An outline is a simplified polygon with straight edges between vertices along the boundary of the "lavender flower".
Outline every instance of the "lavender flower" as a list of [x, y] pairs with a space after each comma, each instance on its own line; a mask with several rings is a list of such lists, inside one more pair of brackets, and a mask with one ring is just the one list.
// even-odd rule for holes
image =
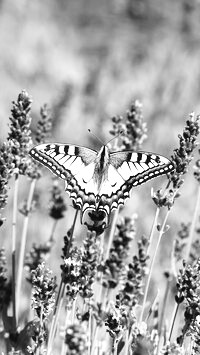
[[167, 188], [172, 184], [172, 189], [166, 189], [163, 193], [160, 189], [157, 193], [152, 193], [152, 198], [154, 202], [158, 208], [165, 206], [169, 209], [172, 207], [176, 199], [180, 196], [179, 189], [182, 185], [184, 181], [183, 176], [187, 173], [189, 165], [193, 158], [193, 152], [197, 145], [197, 138], [200, 132], [199, 121], [200, 116], [197, 116], [195, 120], [194, 114], [190, 114], [189, 118], [186, 122], [186, 126], [184, 127], [183, 134], [178, 136], [179, 140], [179, 148], [175, 149], [171, 159], [175, 169], [168, 174], [168, 183]]
[[19, 174], [25, 175], [29, 164], [28, 152], [30, 148], [32, 142], [31, 137], [31, 132], [29, 128], [31, 122], [30, 113], [32, 100], [28, 94], [24, 89], [19, 95], [17, 101], [13, 102], [13, 106], [11, 110], [11, 114], [10, 120], [11, 122], [10, 127], [10, 131], [8, 135], [8, 141], [10, 145], [11, 152], [13, 156], [13, 162], [15, 169], [18, 169]]
[[189, 335], [190, 335], [193, 342], [192, 343], [192, 348], [193, 354], [198, 354], [200, 351], [200, 315], [198, 315], [195, 320], [190, 326], [190, 328], [188, 334]]
[[[37, 124], [35, 140], [37, 144], [40, 144], [45, 142], [49, 137], [51, 132], [52, 126], [52, 118], [51, 113], [47, 105], [45, 103], [44, 105], [40, 111], [40, 118]], [[39, 179], [41, 176], [41, 169], [40, 164], [38, 164], [35, 160], [31, 160], [31, 163], [27, 172], [28, 176], [33, 179]]]
[[81, 256], [82, 258], [81, 252], [77, 247], [73, 247], [72, 239], [71, 241], [72, 234], [71, 236], [72, 231], [70, 230], [69, 230], [64, 238], [64, 247], [62, 248], [63, 252], [63, 264], [59, 267], [61, 267], [62, 273], [61, 275], [63, 283], [65, 284], [66, 294], [68, 301], [70, 305], [74, 299], [79, 291], [79, 287], [81, 262]]
[[37, 128], [36, 133], [35, 140], [37, 144], [45, 143], [48, 138], [50, 137], [52, 128], [52, 118], [50, 109], [49, 109], [47, 104], [44, 104], [42, 108], [41, 106], [40, 115], [41, 117], [37, 124]]
[[183, 252], [184, 248], [186, 245], [186, 239], [189, 237], [190, 223], [181, 223], [181, 225], [180, 229], [177, 234], [177, 238], [175, 239], [174, 254], [175, 257], [177, 261], [181, 260], [183, 257]]
[[45, 261], [46, 261], [50, 254], [50, 252], [52, 248], [52, 242], [48, 241], [48, 242], [42, 244], [38, 244], [34, 243], [29, 253], [27, 253], [24, 264], [29, 273], [28, 277], [27, 275], [27, 280], [32, 283], [33, 274], [32, 271], [34, 270], [41, 264]]
[[189, 257], [190, 257], [190, 263], [192, 263], [192, 264], [199, 258], [200, 254], [200, 241], [198, 237], [192, 244]]
[[46, 267], [44, 261], [43, 263], [39, 265], [38, 265], [37, 269], [32, 271], [32, 285], [33, 289], [32, 294], [32, 307], [35, 311], [39, 319], [43, 321], [47, 320], [47, 319], [52, 311], [55, 303], [55, 297], [56, 281], [55, 277], [52, 277], [52, 272], [47, 268]]
[[[14, 167], [12, 154], [10, 145], [6, 141], [0, 148], [0, 210], [5, 208], [7, 204], [8, 194], [8, 182], [11, 177], [12, 177]], [[0, 227], [3, 223], [5, 219], [0, 216]]]
[[100, 249], [99, 245], [99, 241], [96, 236], [96, 234], [97, 233], [88, 231], [87, 236], [83, 243], [84, 243], [84, 247], [82, 251], [82, 257], [80, 271], [79, 287], [79, 291], [80, 295], [84, 298], [90, 298], [94, 295], [93, 294], [92, 286], [94, 282], [97, 270]]
[[183, 183], [182, 177], [187, 173], [189, 165], [193, 158], [193, 152], [197, 145], [197, 139], [200, 130], [199, 123], [200, 116], [194, 117], [193, 112], [189, 117], [189, 118], [186, 122], [186, 126], [184, 127], [183, 134], [178, 136], [179, 138], [179, 148], [175, 149], [172, 157], [172, 161], [175, 167], [174, 171], [169, 173], [169, 180], [172, 184], [174, 189], [178, 189]]
[[183, 262], [183, 268], [180, 272], [178, 276], [177, 283], [177, 295], [174, 297], [178, 305], [184, 301], [185, 301], [186, 308], [184, 313], [185, 321], [184, 326], [182, 330], [182, 335], [178, 339], [178, 344], [182, 345], [185, 335], [187, 335], [190, 328], [194, 323], [197, 317], [200, 316], [200, 299], [199, 295], [200, 285], [200, 257], [192, 266]]
[[175, 342], [170, 344], [171, 343], [167, 342], [162, 349], [160, 353], [162, 354], [160, 355], [184, 355], [184, 350], [182, 346], [181, 346]]
[[142, 105], [137, 99], [131, 106], [130, 110], [127, 111], [125, 122], [123, 122], [123, 117], [120, 116], [116, 117], [116, 116], [112, 118], [113, 128], [110, 132], [113, 136], [117, 136], [120, 132], [124, 131], [125, 135], [121, 136], [121, 144], [116, 145], [116, 149], [119, 148], [122, 150], [129, 150], [138, 151], [141, 147], [144, 141], [147, 137], [146, 133], [147, 131], [146, 125], [143, 121], [142, 109]]
[[59, 188], [57, 180], [54, 180], [53, 185], [51, 192], [51, 198], [49, 206], [49, 214], [52, 218], [56, 220], [60, 219], [64, 217], [64, 213], [67, 209], [67, 207], [63, 197], [62, 194], [60, 187]]
[[[195, 163], [194, 170], [194, 176], [198, 183], [200, 183], [200, 159], [197, 159]], [[198, 150], [198, 151], [200, 155], [200, 150]]]
[[67, 354], [70, 355], [86, 355], [87, 353], [87, 347], [86, 338], [87, 340], [86, 334], [81, 324], [75, 324], [68, 326], [65, 332], [65, 342], [68, 348]]
[[130, 248], [132, 242], [135, 236], [135, 224], [136, 216], [131, 217], [127, 217], [123, 218], [117, 223], [112, 249], [111, 247], [108, 260], [106, 260], [104, 270], [104, 277], [103, 286], [110, 288], [115, 288], [119, 282], [119, 279], [123, 270], [125, 267], [125, 261], [128, 256], [128, 252]]
[[138, 256], [134, 255], [132, 263], [129, 263], [127, 268], [126, 275], [124, 275], [124, 283], [123, 287], [117, 295], [116, 298], [118, 304], [124, 305], [131, 309], [137, 304], [138, 304], [139, 300], [143, 293], [142, 290], [143, 283], [143, 279], [146, 273], [148, 256], [146, 254], [146, 250], [148, 243], [147, 239], [144, 237], [138, 242], [138, 250], [139, 248]]
[[109, 312], [108, 313], [105, 321], [105, 325], [110, 336], [115, 340], [120, 338], [125, 330], [127, 325], [127, 321], [128, 315], [126, 310], [122, 307], [121, 306], [117, 307], [111, 304], [111, 307]]
[[6, 274], [7, 270], [6, 265], [7, 264], [6, 261], [5, 250], [6, 249], [2, 248], [0, 250], [0, 313], [2, 310], [4, 305], [5, 299], [6, 301], [7, 287], [7, 278]]

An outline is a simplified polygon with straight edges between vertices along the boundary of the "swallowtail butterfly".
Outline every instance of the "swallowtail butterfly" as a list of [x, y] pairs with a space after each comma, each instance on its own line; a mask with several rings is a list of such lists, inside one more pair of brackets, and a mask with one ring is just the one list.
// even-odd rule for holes
[[99, 152], [85, 147], [66, 144], [54, 143], [50, 144], [41, 144], [34, 147], [30, 150], [30, 155], [37, 161], [41, 163], [51, 170], [56, 175], [65, 181], [65, 189], [77, 207], [81, 209], [82, 216], [81, 221], [86, 211], [103, 211], [108, 218], [112, 210], [116, 209], [121, 205], [123, 205], [126, 199], [130, 196], [130, 192], [133, 187], [142, 184], [151, 179], [160, 175], [165, 174], [173, 170], [174, 166], [170, 160], [163, 156], [147, 152], [139, 152], [127, 151], [111, 152], [107, 146], [103, 145]]

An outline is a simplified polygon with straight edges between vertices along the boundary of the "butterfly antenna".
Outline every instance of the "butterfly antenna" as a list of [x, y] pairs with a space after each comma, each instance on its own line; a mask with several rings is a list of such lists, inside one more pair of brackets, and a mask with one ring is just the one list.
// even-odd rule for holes
[[124, 134], [125, 131], [123, 130], [121, 130], [118, 134], [109, 140], [106, 145], [108, 144], [119, 137], [123, 134]]
[[105, 145], [105, 143], [95, 134], [90, 130], [92, 129], [88, 129], [88, 132], [92, 134], [102, 145]]

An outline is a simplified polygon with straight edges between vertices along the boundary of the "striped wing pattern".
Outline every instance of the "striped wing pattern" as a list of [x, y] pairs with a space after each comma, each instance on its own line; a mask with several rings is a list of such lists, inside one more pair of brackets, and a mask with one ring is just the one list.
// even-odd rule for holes
[[131, 189], [135, 186], [140, 185], [155, 177], [168, 173], [174, 169], [174, 167], [171, 161], [165, 157], [155, 154], [147, 152], [137, 152], [128, 151], [124, 152], [116, 152], [111, 154], [110, 164], [108, 170], [108, 179], [104, 183], [101, 188], [100, 193], [101, 197], [98, 209], [106, 211], [108, 215], [112, 210], [117, 209], [120, 205], [124, 205], [126, 199], [130, 197]]
[[43, 144], [36, 146], [30, 150], [30, 155], [36, 160], [44, 165], [59, 177], [65, 180], [65, 189], [77, 207], [81, 209], [83, 213], [87, 208], [96, 209], [95, 197], [97, 194], [97, 188], [93, 181], [93, 177], [95, 165], [94, 162], [97, 156], [97, 152], [91, 149], [79, 146], [63, 144]]
[[132, 151], [110, 153], [109, 160], [105, 170], [101, 175], [101, 185], [98, 181], [97, 165], [100, 160], [96, 151], [85, 147], [63, 144], [53, 144], [41, 144], [31, 149], [30, 154], [33, 158], [47, 167], [57, 176], [65, 180], [65, 188], [71, 198], [77, 207], [81, 209], [82, 217], [87, 210], [102, 211], [108, 216], [112, 210], [117, 209], [119, 206], [124, 204], [125, 200], [129, 197], [132, 187], [139, 185], [157, 176], [168, 173], [174, 168], [172, 163], [165, 157], [151, 153], [143, 152], [130, 152]]

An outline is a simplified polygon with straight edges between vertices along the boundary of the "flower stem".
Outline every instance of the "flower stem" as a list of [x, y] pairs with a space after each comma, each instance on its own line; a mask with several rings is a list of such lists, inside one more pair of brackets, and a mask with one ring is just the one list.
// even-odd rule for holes
[[16, 173], [15, 175], [14, 188], [13, 206], [12, 225], [12, 296], [13, 316], [13, 329], [15, 332], [17, 327], [18, 321], [18, 315], [16, 312], [16, 263], [16, 233], [17, 213], [17, 207], [18, 195], [19, 179], [19, 175]]
[[160, 230], [158, 239], [157, 243], [152, 259], [150, 266], [150, 268], [146, 284], [143, 301], [141, 314], [140, 317], [140, 322], [142, 322], [144, 312], [147, 298], [150, 282], [153, 270], [154, 265], [158, 250], [163, 233], [164, 235], [164, 230], [169, 214], [170, 210], [167, 211], [167, 212], [164, 220]]
[[191, 225], [189, 234], [187, 246], [186, 251], [185, 260], [188, 261], [190, 253], [192, 243], [195, 229], [197, 217], [198, 217], [198, 213], [200, 202], [200, 186], [199, 184], [198, 188], [196, 201], [194, 211]]
[[124, 355], [128, 355], [129, 353], [129, 329], [127, 329], [125, 333], [125, 346]]
[[[113, 355], [117, 355], [117, 347], [118, 343], [115, 339], [113, 346]], [[126, 353], [126, 355], [127, 355], [127, 354]]]
[[170, 288], [171, 279], [169, 276], [167, 279], [167, 283], [166, 285], [164, 297], [163, 304], [161, 311], [160, 320], [158, 328], [159, 340], [158, 339], [157, 351], [156, 355], [159, 355], [160, 351], [161, 343], [163, 339], [162, 334], [163, 336], [163, 326], [164, 318], [167, 306], [167, 302]]
[[51, 232], [49, 240], [51, 242], [55, 241], [54, 240], [54, 235], [55, 231], [58, 221], [59, 220], [54, 220]]
[[[59, 287], [58, 295], [56, 301], [53, 316], [50, 329], [48, 342], [47, 351], [47, 355], [49, 355], [51, 354], [52, 346], [53, 341], [55, 336], [57, 324], [57, 321], [59, 316], [63, 301], [64, 295], [65, 286], [62, 279], [61, 279]], [[71, 230], [70, 238], [66, 257], [68, 257], [73, 238], [75, 227], [76, 222], [78, 214], [78, 210], [76, 210], [73, 223]]]
[[146, 254], [149, 255], [152, 243], [155, 230], [156, 226], [158, 223], [158, 218], [160, 210], [160, 208], [157, 208], [156, 211], [153, 222], [149, 238], [149, 243]]
[[92, 315], [91, 308], [89, 305], [89, 314], [88, 329], [88, 355], [91, 355], [91, 349], [92, 337], [91, 338], [92, 333], [91, 335], [92, 329]]
[[111, 246], [113, 241], [114, 235], [115, 230], [118, 216], [119, 212], [118, 210], [115, 210], [114, 215], [112, 220], [111, 229], [109, 234], [109, 238], [108, 242], [106, 255], [105, 259], [106, 261], [109, 257], [109, 254]]
[[20, 294], [22, 285], [22, 281], [23, 267], [25, 250], [27, 235], [28, 225], [31, 207], [32, 200], [36, 182], [36, 179], [32, 179], [29, 192], [26, 209], [26, 214], [24, 218], [23, 228], [22, 232], [22, 236], [20, 244], [19, 258], [18, 267], [18, 272], [16, 288], [16, 310], [17, 316], [19, 313], [19, 306]]
[[179, 303], [177, 304], [176, 302], [173, 313], [172, 320], [169, 332], [169, 339], [168, 339], [170, 342], [172, 334], [175, 322], [176, 317], [178, 312], [179, 307]]

